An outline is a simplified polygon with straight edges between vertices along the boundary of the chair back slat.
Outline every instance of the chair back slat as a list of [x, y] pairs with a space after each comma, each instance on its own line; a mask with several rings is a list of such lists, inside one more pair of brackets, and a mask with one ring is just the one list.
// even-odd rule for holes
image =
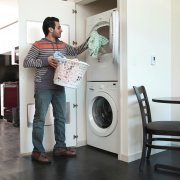
[[133, 88], [135, 92], [136, 96], [138, 100], [138, 102], [140, 109], [142, 120], [143, 126], [145, 127], [147, 123], [152, 122], [151, 115], [151, 113], [148, 99], [146, 91], [144, 86], [138, 86], [140, 87], [133, 86]]

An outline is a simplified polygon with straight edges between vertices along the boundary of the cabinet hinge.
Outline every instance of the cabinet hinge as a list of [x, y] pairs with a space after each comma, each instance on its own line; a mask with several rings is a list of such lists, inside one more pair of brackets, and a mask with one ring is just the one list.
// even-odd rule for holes
[[73, 139], [77, 139], [78, 137], [78, 135], [73, 135]]
[[77, 13], [77, 10], [73, 9], [72, 8], [72, 13], [75, 14]]
[[77, 41], [73, 41], [72, 43], [73, 45], [77, 45]]
[[79, 106], [77, 104], [73, 104], [73, 108], [77, 108]]

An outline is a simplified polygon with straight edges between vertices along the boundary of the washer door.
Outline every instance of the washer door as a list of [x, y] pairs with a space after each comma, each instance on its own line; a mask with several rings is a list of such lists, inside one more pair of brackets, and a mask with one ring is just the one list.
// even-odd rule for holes
[[92, 130], [96, 135], [101, 136], [107, 136], [111, 134], [114, 130], [116, 127], [118, 119], [117, 118], [117, 108], [112, 98], [107, 93], [103, 92], [97, 92], [99, 93], [95, 93], [92, 97], [91, 95], [91, 99], [88, 110], [89, 120], [89, 122], [88, 122]]
[[105, 54], [112, 53], [112, 32], [110, 24], [111, 25], [109, 22], [105, 21], [100, 21], [102, 22], [98, 22], [92, 29], [91, 32], [93, 31], [97, 31], [98, 33], [99, 34], [105, 37], [109, 40], [109, 43], [106, 45], [102, 46], [99, 50], [99, 55], [101, 56]]

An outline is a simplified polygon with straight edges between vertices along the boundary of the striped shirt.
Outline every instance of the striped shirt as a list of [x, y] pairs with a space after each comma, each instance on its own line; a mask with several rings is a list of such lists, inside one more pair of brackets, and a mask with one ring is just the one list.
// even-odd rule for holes
[[53, 83], [53, 81], [55, 69], [49, 65], [48, 61], [48, 57], [53, 55], [56, 50], [60, 51], [62, 55], [67, 56], [75, 56], [79, 54], [80, 54], [87, 49], [87, 41], [81, 45], [77, 47], [74, 47], [67, 44], [62, 41], [59, 40], [55, 43], [45, 38], [40, 39], [42, 40], [34, 42], [33, 44], [24, 60], [23, 66], [26, 68], [35, 68], [35, 77], [34, 81], [35, 85], [35, 90], [46, 89], [61, 89], [62, 87]]

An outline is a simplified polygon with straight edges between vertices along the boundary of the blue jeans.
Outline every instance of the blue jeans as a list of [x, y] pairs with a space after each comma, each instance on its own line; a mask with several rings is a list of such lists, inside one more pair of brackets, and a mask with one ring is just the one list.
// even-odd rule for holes
[[65, 89], [63, 88], [60, 90], [42, 90], [36, 91], [34, 96], [35, 100], [35, 113], [33, 123], [32, 141], [34, 146], [33, 152], [34, 151], [35, 151], [43, 153], [45, 152], [45, 150], [43, 146], [44, 126], [45, 122], [45, 116], [46, 116], [49, 105], [51, 103], [53, 108], [54, 124], [54, 130], [56, 145], [55, 143], [54, 148], [62, 147], [66, 147], [65, 140], [65, 124], [66, 104], [66, 100]]

